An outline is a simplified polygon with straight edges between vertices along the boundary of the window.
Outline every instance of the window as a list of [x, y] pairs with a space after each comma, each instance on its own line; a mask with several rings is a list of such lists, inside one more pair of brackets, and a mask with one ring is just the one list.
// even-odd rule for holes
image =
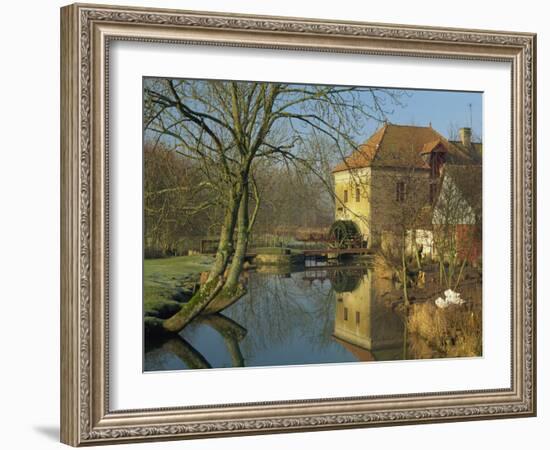
[[345, 307], [344, 310], [344, 321], [347, 321], [348, 319], [348, 308]]
[[355, 192], [356, 202], [360, 202], [361, 193], [360, 192], [360, 188], [356, 188]]
[[431, 176], [432, 179], [439, 177], [442, 167], [445, 163], [446, 158], [444, 151], [432, 151], [430, 160]]
[[356, 322], [357, 325], [360, 324], [360, 312], [358, 311], [356, 311], [356, 316], [355, 314]]
[[348, 190], [344, 190], [344, 203], [347, 203], [348, 201]]
[[399, 202], [404, 202], [406, 198], [406, 187], [405, 183], [400, 181], [396, 183], [396, 201]]

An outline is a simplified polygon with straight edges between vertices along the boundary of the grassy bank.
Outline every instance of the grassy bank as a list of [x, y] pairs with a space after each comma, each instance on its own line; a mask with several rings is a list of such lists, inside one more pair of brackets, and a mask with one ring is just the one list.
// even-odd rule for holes
[[200, 255], [196, 256], [184, 256], [155, 259], [145, 259], [144, 264], [144, 312], [146, 316], [166, 318], [178, 311], [183, 303], [192, 293], [199, 279], [201, 272], [209, 270], [214, 258], [209, 256]]

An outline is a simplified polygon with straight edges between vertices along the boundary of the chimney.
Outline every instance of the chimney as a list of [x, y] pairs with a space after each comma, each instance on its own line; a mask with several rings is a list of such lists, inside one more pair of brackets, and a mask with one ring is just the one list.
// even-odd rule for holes
[[463, 145], [468, 148], [471, 146], [471, 128], [460, 128], [459, 130], [459, 134], [460, 140]]

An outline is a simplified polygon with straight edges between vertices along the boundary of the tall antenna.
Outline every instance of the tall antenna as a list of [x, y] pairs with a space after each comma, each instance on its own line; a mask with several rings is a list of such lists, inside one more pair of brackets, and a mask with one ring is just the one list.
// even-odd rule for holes
[[470, 103], [468, 104], [469, 112], [469, 124], [470, 130], [472, 127], [472, 103]]

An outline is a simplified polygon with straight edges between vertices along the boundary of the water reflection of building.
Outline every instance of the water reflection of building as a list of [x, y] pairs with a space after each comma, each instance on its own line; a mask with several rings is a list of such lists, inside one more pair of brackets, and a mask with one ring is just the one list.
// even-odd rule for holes
[[371, 268], [366, 273], [359, 275], [349, 274], [347, 283], [339, 282], [333, 284], [336, 305], [335, 309], [334, 338], [361, 361], [378, 360], [401, 359], [404, 330], [403, 319], [384, 303], [382, 295], [392, 289], [392, 282]]

